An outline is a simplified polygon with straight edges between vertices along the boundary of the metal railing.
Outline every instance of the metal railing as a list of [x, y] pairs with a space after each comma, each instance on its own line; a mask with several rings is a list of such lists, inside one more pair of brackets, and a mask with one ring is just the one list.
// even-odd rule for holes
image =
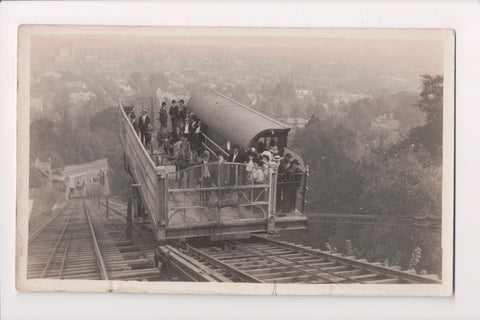
[[308, 172], [302, 172], [298, 173], [282, 173], [278, 174], [277, 186], [276, 195], [276, 209], [277, 213], [290, 213], [294, 212], [303, 213], [305, 204], [306, 187], [307, 177]]
[[131, 173], [139, 185], [146, 208], [152, 217], [152, 221], [156, 226], [158, 220], [164, 220], [164, 213], [158, 199], [161, 192], [161, 175], [152, 159], [142, 144], [140, 138], [136, 133], [132, 125], [126, 115], [121, 104], [119, 104], [120, 120], [120, 136], [124, 151], [130, 160], [129, 163], [131, 167]]
[[248, 177], [247, 165], [238, 163], [217, 162], [196, 165], [177, 172], [168, 173], [166, 179], [168, 187], [168, 225], [191, 225], [214, 222], [218, 223], [244, 219], [265, 219], [268, 215], [269, 205], [269, 192], [270, 186], [267, 182], [256, 183]]

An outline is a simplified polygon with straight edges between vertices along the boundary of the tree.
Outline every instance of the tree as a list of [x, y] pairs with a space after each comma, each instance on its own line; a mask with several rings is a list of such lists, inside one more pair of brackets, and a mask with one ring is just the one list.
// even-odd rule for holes
[[56, 128], [55, 124], [53, 121], [45, 119], [40, 119], [33, 121], [30, 125], [30, 150], [31, 160], [38, 156], [40, 152], [47, 152], [57, 150], [59, 142], [59, 137]]
[[294, 85], [290, 82], [288, 82], [283, 80], [278, 82], [275, 86], [275, 93], [278, 98], [284, 100], [291, 100], [296, 98], [296, 95]]
[[397, 154], [409, 150], [411, 151], [424, 150], [428, 151], [429, 157], [424, 158], [427, 163], [437, 165], [442, 163], [442, 157], [443, 111], [443, 76], [438, 76], [422, 75], [422, 83], [419, 103], [416, 105], [418, 109], [426, 113], [426, 121], [424, 125], [414, 127], [410, 131], [406, 139], [396, 146], [392, 148], [391, 153]]
[[352, 154], [356, 153], [356, 144], [354, 132], [348, 129], [337, 120], [332, 117], [323, 121], [313, 116], [304, 128], [297, 131], [292, 142], [293, 149], [299, 153], [310, 166], [311, 174], [309, 181], [310, 189], [308, 196], [309, 202], [308, 210], [315, 212], [334, 212], [351, 213], [356, 201], [362, 190], [362, 177], [357, 163], [352, 158]]

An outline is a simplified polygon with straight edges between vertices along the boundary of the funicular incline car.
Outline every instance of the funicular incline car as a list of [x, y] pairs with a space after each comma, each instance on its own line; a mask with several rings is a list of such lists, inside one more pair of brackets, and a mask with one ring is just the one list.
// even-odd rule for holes
[[[306, 228], [307, 220], [303, 214], [307, 173], [305, 169], [295, 180], [296, 187], [288, 198], [290, 202], [288, 210], [276, 210], [277, 205], [281, 203], [282, 193], [287, 189], [280, 180], [275, 166], [270, 169], [265, 181], [261, 183], [253, 183], [247, 176], [246, 163], [219, 162], [214, 156], [207, 162], [200, 161], [185, 169], [174, 171], [171, 166], [152, 160], [152, 155], [145, 149], [128, 118], [124, 107], [121, 102], [119, 106], [120, 120], [120, 135], [124, 152], [125, 167], [132, 177], [138, 189], [158, 241], [180, 238], [207, 236], [218, 239], [251, 233], [272, 232], [281, 230]], [[267, 145], [271, 139], [276, 139], [280, 155], [285, 153], [289, 128], [277, 121], [220, 94], [214, 92], [197, 94], [191, 98], [187, 106], [188, 111], [206, 123], [208, 130], [205, 136], [204, 147], [214, 154], [228, 154], [231, 146], [236, 145], [245, 148], [253, 146], [261, 140]]]

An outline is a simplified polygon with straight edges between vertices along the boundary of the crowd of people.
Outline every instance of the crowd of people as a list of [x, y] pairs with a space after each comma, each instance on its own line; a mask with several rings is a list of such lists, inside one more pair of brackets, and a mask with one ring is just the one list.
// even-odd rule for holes
[[[196, 165], [204, 170], [196, 170], [192, 178], [181, 174], [178, 178], [179, 186], [196, 184], [205, 187], [213, 186], [218, 183], [222, 186], [230, 186], [250, 184], [269, 184], [271, 168], [278, 168], [277, 206], [282, 210], [291, 211], [292, 205], [285, 207], [284, 202], [293, 203], [293, 208], [295, 208], [296, 193], [302, 178], [302, 171], [299, 167], [299, 162], [289, 152], [282, 157], [279, 153], [276, 138], [270, 138], [268, 144], [258, 140], [256, 145], [245, 150], [236, 145], [232, 146], [231, 150], [224, 150], [214, 153], [212, 149], [206, 148], [205, 139], [208, 128], [200, 118], [186, 109], [185, 103], [183, 99], [177, 101], [172, 99], [168, 111], [166, 99], [162, 102], [158, 117], [160, 125], [157, 135], [158, 147], [163, 148], [166, 157], [174, 163], [177, 172]], [[151, 150], [152, 130], [152, 121], [148, 115], [147, 110], [142, 110], [142, 115], [137, 119], [132, 109], [126, 114], [147, 150]], [[212, 163], [239, 164], [244, 164], [240, 166], [218, 166], [218, 172], [212, 172], [209, 168]]]

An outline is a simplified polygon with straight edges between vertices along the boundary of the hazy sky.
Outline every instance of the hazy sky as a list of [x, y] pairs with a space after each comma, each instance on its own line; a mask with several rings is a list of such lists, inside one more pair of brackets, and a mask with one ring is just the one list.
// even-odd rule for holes
[[118, 46], [142, 48], [170, 49], [174, 51], [195, 55], [211, 55], [243, 57], [247, 59], [276, 59], [285, 60], [287, 69], [289, 64], [329, 65], [333, 66], [337, 65], [342, 72], [351, 68], [357, 72], [364, 73], [366, 77], [374, 76], [397, 81], [409, 81], [413, 89], [413, 82], [418, 83], [419, 74], [443, 74], [443, 42], [438, 40], [415, 40], [340, 38], [257, 36], [198, 36], [178, 35], [174, 36], [98, 35], [57, 35], [53, 36], [32, 36], [32, 62], [36, 53], [52, 50], [61, 44], [70, 43], [75, 47], [94, 50]]

